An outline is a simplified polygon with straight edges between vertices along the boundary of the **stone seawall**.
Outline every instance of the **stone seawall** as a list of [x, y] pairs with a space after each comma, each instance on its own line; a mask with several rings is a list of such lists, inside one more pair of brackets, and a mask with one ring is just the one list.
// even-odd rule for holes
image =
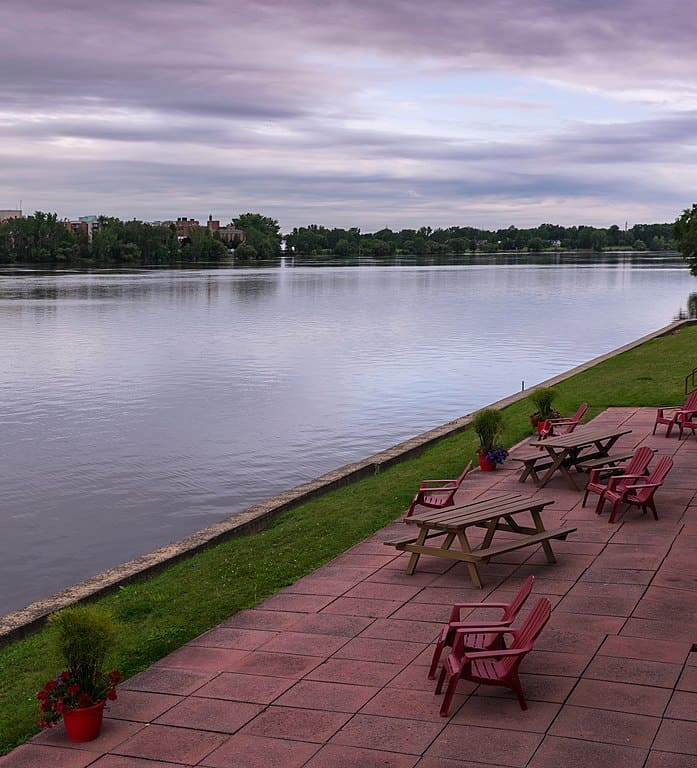
[[[78, 602], [94, 598], [114, 590], [122, 585], [141, 578], [228, 538], [254, 533], [262, 529], [275, 517], [285, 511], [340, 487], [378, 473], [384, 468], [417, 456], [432, 444], [461, 431], [470, 423], [474, 412], [421, 434], [361, 461], [348, 464], [261, 502], [245, 510], [147, 554], [105, 571], [13, 613], [0, 617], [0, 648], [41, 628], [50, 613]], [[601, 362], [655, 338], [672, 333], [686, 325], [697, 324], [696, 319], [675, 322], [655, 332], [587, 362], [560, 375], [539, 383], [534, 386], [552, 386]], [[531, 388], [493, 403], [486, 407], [503, 408], [528, 397]]]

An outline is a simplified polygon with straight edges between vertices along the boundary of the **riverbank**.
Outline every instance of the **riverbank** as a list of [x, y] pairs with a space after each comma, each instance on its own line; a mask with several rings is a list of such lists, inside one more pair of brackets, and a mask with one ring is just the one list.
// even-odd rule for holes
[[[177, 563], [146, 580], [122, 586], [102, 599], [114, 608], [127, 629], [115, 663], [129, 677], [241, 609], [250, 608], [359, 542], [397, 517], [405, 509], [420, 478], [455, 475], [475, 452], [476, 440], [463, 424], [462, 429], [420, 450], [414, 459], [385, 467], [383, 471], [309, 501], [272, 521], [268, 528], [254, 535], [230, 539]], [[683, 401], [683, 368], [691, 370], [697, 344], [697, 328], [679, 323], [625, 351], [587, 365], [557, 383], [560, 409], [571, 413], [582, 400], [590, 402], [592, 416], [611, 405], [657, 405]], [[0, 650], [0, 686], [5, 694], [0, 709], [1, 749], [6, 750], [29, 737], [36, 727], [34, 693], [59, 664], [50, 650], [49, 633], [45, 630]], [[529, 433], [529, 405], [517, 394], [505, 408], [507, 445], [517, 443]]]

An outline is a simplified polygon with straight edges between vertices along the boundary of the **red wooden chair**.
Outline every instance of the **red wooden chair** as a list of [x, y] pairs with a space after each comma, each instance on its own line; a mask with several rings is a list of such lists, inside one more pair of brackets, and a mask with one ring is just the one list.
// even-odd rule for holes
[[452, 651], [446, 659], [438, 680], [435, 694], [440, 694], [446, 677], [448, 681], [444, 699], [440, 711], [440, 716], [447, 717], [458, 682], [463, 678], [472, 682], [506, 687], [515, 691], [522, 709], [527, 709], [517, 669], [525, 655], [532, 650], [534, 642], [546, 624], [551, 614], [551, 605], [549, 599], [541, 598], [519, 628], [515, 629], [510, 628], [497, 630], [504, 635], [510, 635], [512, 639], [507, 648], [472, 652], [466, 650], [460, 638], [466, 635], [465, 631], [457, 632]]
[[[666, 406], [658, 408], [653, 430], [654, 435], [659, 424], [667, 425], [666, 437], [670, 437], [673, 427], [678, 423], [683, 413], [688, 420], [697, 413], [697, 390], [693, 390], [688, 396], [685, 402], [682, 406]], [[683, 426], [680, 430], [680, 437], [682, 437]]]
[[588, 403], [582, 403], [573, 417], [567, 418], [546, 419], [538, 433], [538, 440], [544, 439], [550, 436], [558, 436], [573, 432], [588, 408]]
[[648, 466], [655, 451], [642, 445], [634, 454], [627, 464], [623, 467], [598, 467], [591, 470], [582, 503], [584, 507], [590, 492], [601, 495], [595, 511], [599, 514], [602, 508], [601, 499], [608, 486], [608, 480], [610, 476], [621, 476], [634, 478], [636, 476], [646, 475]]
[[451, 480], [426, 480], [422, 482], [407, 511], [405, 517], [410, 517], [417, 506], [424, 506], [430, 508], [439, 509], [454, 505], [454, 495], [460, 487], [464, 479], [471, 469], [472, 463], [471, 460], [467, 465], [462, 473], [457, 479]]
[[[530, 575], [523, 583], [518, 593], [510, 603], [494, 602], [463, 602], [455, 603], [452, 607], [448, 624], [443, 627], [437, 641], [428, 675], [429, 679], [434, 679], [436, 670], [444, 647], [452, 647], [456, 633], [461, 630], [467, 633], [463, 641], [465, 648], [473, 650], [484, 650], [494, 647], [503, 647], [503, 640], [500, 633], [482, 632], [474, 631], [483, 626], [490, 629], [507, 627], [512, 624], [530, 594], [534, 581], [534, 576]], [[462, 621], [462, 611], [467, 609], [495, 609], [501, 611], [500, 618], [494, 621], [483, 620], [477, 621]]]
[[600, 498], [598, 505], [601, 510], [605, 501], [610, 501], [613, 505], [609, 520], [610, 524], [614, 522], [617, 513], [621, 504], [640, 506], [645, 514], [650, 508], [656, 521], [658, 517], [654, 501], [655, 492], [663, 483], [673, 464], [672, 458], [668, 456], [663, 456], [649, 475], [636, 477], [631, 484], [627, 484], [628, 475], [609, 479], [608, 487]]

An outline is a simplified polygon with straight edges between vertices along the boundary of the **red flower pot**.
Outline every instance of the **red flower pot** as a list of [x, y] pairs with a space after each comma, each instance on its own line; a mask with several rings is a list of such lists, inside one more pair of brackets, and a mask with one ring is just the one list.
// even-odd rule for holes
[[480, 469], [483, 471], [494, 471], [496, 468], [496, 463], [492, 462], [487, 459], [486, 454], [481, 454], [481, 452], [478, 456]]
[[77, 708], [63, 714], [63, 718], [66, 732], [68, 739], [73, 742], [85, 742], [93, 740], [99, 736], [102, 724], [105, 701], [87, 707]]

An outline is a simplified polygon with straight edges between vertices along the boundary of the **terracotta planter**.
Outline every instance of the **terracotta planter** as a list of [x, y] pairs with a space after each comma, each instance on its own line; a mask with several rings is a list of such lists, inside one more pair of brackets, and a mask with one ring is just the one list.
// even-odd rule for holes
[[69, 740], [73, 742], [85, 742], [93, 740], [99, 736], [102, 724], [105, 703], [103, 701], [88, 707], [77, 708], [65, 713], [63, 717], [66, 733]]

